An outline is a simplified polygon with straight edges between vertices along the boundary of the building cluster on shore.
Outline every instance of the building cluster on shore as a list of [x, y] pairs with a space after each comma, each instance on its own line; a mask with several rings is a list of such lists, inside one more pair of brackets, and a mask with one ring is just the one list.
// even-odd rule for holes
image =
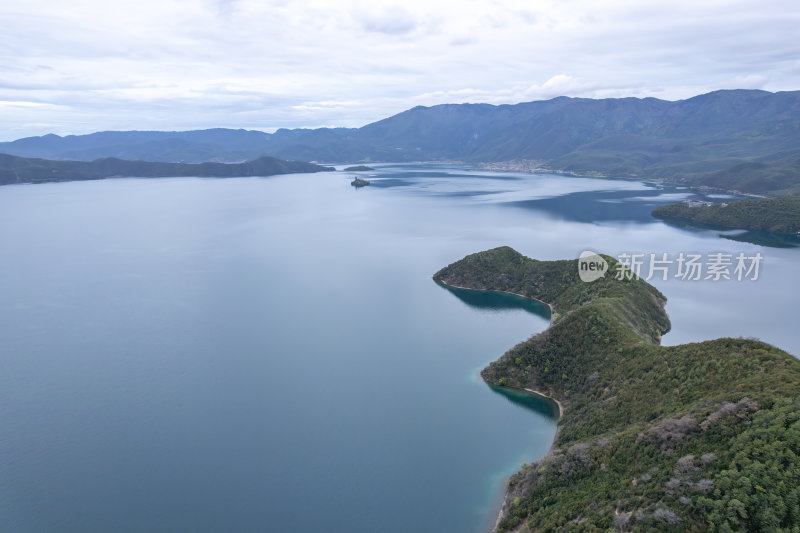
[[[715, 204], [711, 202], [698, 200], [694, 200], [686, 199], [683, 203], [691, 208], [703, 207], [707, 207]], [[723, 207], [727, 207], [728, 203], [721, 203], [720, 206]]]
[[500, 171], [527, 172], [531, 173], [544, 171], [548, 169], [541, 166], [542, 162], [537, 160], [511, 160], [509, 161], [482, 163], [477, 167], [483, 170]]

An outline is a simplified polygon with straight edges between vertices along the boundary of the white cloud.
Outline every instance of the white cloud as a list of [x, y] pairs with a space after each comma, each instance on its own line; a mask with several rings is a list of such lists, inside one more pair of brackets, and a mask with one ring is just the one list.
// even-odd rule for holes
[[753, 75], [742, 75], [736, 76], [732, 79], [730, 84], [731, 88], [754, 89], [762, 89], [767, 85], [768, 79], [765, 75], [751, 74]]
[[48, 0], [28, 0], [0, 5], [0, 101], [45, 104], [53, 107], [0, 105], [4, 139], [50, 132], [81, 133], [103, 129], [179, 129], [216, 126], [262, 128], [328, 125], [358, 126], [416, 105], [461, 102], [509, 103], [564, 95], [590, 97], [627, 96], [688, 97], [711, 89], [736, 87], [784, 90], [798, 88], [800, 47], [795, 36], [800, 17], [793, 1], [772, 0], [756, 4], [745, 0], [674, 1], [510, 0], [416, 1], [316, 0], [159, 0], [121, 1], [77, 0], [62, 5]]
[[599, 87], [597, 82], [588, 82], [568, 75], [560, 74], [550, 78], [539, 87], [533, 87], [532, 94], [537, 94], [544, 98], [557, 96], [561, 95], [586, 93]]
[[371, 9], [366, 12], [359, 11], [355, 17], [358, 21], [363, 29], [369, 32], [383, 33], [389, 35], [405, 35], [413, 32], [418, 28], [419, 22], [408, 10], [401, 6], [395, 5], [384, 7], [379, 6], [378, 9]]

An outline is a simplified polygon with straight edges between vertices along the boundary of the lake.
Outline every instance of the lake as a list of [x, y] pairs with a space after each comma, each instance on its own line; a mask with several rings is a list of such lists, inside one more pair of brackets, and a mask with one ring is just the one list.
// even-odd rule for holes
[[490, 389], [477, 374], [484, 365], [549, 324], [546, 308], [513, 296], [444, 289], [430, 279], [438, 269], [472, 252], [507, 244], [536, 259], [575, 258], [585, 248], [602, 252], [763, 254], [758, 281], [651, 280], [666, 296], [673, 329], [662, 341], [669, 345], [727, 336], [757, 337], [798, 355], [800, 341], [793, 329], [800, 248], [742, 241], [740, 233], [680, 228], [652, 219], [648, 213], [657, 205], [697, 195], [685, 189], [647, 182], [473, 171], [461, 165], [377, 165], [368, 188], [351, 188], [352, 172], [227, 179], [127, 179], [0, 187], [0, 364], [0, 525], [18, 533], [109, 531], [122, 532], [480, 532], [491, 527], [507, 475], [548, 452], [556, 429], [550, 405], [542, 400]]

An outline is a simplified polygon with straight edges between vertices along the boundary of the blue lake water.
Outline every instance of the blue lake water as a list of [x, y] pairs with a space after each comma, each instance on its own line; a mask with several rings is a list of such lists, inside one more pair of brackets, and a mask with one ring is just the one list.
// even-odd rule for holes
[[123, 532], [479, 532], [490, 526], [506, 476], [548, 451], [556, 429], [548, 403], [494, 390], [482, 383], [476, 372], [513, 345], [548, 326], [546, 310], [513, 296], [447, 290], [431, 281], [433, 272], [469, 253], [505, 244], [538, 259], [575, 258], [584, 248], [605, 252], [763, 254], [759, 281], [650, 281], [666, 294], [673, 327], [663, 344], [676, 344], [726, 336], [755, 336], [798, 355], [800, 342], [793, 329], [800, 250], [721, 238], [719, 231], [678, 228], [650, 218], [654, 206], [693, 195], [688, 190], [642, 182], [472, 171], [453, 165], [383, 165], [369, 175], [374, 184], [358, 191], [349, 186], [352, 172], [235, 179], [127, 179], [0, 187], [0, 529], [23, 533], [108, 531]]

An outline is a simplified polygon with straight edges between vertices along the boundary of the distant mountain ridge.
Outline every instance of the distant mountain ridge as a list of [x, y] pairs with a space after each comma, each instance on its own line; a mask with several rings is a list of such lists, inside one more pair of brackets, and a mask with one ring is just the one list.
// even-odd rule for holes
[[106, 156], [149, 161], [212, 161], [239, 162], [267, 155], [283, 159], [346, 162], [457, 160], [476, 163], [523, 161], [528, 166], [569, 172], [666, 179], [694, 185], [761, 194], [780, 194], [800, 192], [800, 91], [774, 93], [758, 90], [723, 90], [673, 102], [654, 98], [589, 99], [564, 97], [512, 105], [469, 104], [447, 104], [428, 107], [419, 106], [359, 128], [282, 129], [271, 134], [259, 131], [218, 129], [181, 132], [102, 132], [89, 135], [61, 137], [50, 135], [0, 143], [0, 152], [29, 157], [90, 160]]
[[52, 134], [39, 137], [30, 137], [0, 144], [0, 153], [24, 157], [67, 160], [86, 161], [109, 157], [121, 159], [155, 162], [242, 162], [265, 154], [260, 152], [271, 135], [260, 131], [222, 129], [214, 129], [178, 132], [140, 131], [110, 131], [81, 135], [60, 136]]
[[282, 160], [270, 157], [263, 157], [248, 162], [231, 164], [210, 162], [196, 164], [131, 161], [110, 158], [98, 159], [90, 162], [80, 161], [57, 161], [22, 157], [0, 154], [0, 185], [20, 183], [36, 183], [104, 179], [110, 177], [233, 177], [266, 176], [281, 174], [331, 171], [335, 169], [304, 162]]

